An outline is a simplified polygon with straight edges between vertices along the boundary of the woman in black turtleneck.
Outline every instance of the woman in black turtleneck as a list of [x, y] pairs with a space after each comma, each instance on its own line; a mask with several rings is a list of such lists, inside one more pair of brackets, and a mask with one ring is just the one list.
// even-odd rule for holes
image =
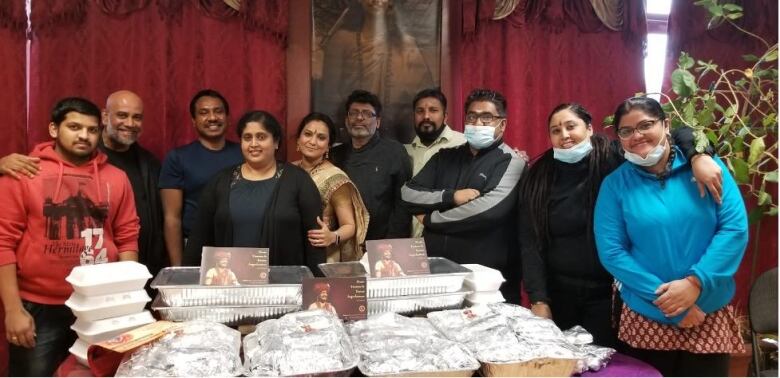
[[[623, 162], [622, 152], [618, 144], [612, 143], [604, 136], [594, 135], [591, 123], [592, 117], [580, 104], [564, 103], [554, 108], [548, 119], [548, 130], [552, 146], [531, 168], [520, 183], [519, 231], [524, 287], [532, 304], [532, 312], [538, 316], [552, 318], [562, 330], [579, 324], [593, 334], [596, 345], [615, 347], [617, 343], [616, 331], [612, 325], [612, 278], [599, 262], [593, 236], [593, 211], [601, 181]], [[692, 129], [680, 128], [673, 132], [674, 141], [690, 159], [696, 155], [692, 165], [697, 180], [708, 188], [719, 188], [720, 169], [709, 156], [695, 152]]]

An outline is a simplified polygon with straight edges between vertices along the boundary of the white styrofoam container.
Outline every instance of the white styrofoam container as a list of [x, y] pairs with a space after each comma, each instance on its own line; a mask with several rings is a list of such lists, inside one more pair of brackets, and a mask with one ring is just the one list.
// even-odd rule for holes
[[65, 303], [72, 311], [76, 317], [82, 320], [93, 321], [117, 317], [141, 312], [146, 304], [151, 300], [144, 289], [134, 291], [92, 296], [85, 296], [74, 292]]
[[90, 344], [94, 344], [108, 340], [125, 332], [141, 326], [155, 322], [155, 319], [149, 311], [143, 311], [143, 312], [95, 321], [90, 321], [79, 318], [76, 321], [70, 328], [77, 333], [79, 338]]
[[486, 291], [484, 292], [474, 292], [466, 296], [468, 302], [473, 305], [497, 303], [505, 302], [505, 299], [500, 291]]
[[77, 339], [73, 346], [69, 350], [70, 353], [75, 356], [78, 362], [85, 366], [89, 367], [88, 360], [88, 349], [90, 344], [83, 340]]
[[123, 261], [111, 263], [79, 266], [73, 268], [70, 274], [66, 277], [66, 281], [72, 285], [75, 292], [82, 295], [91, 296], [132, 291], [142, 289], [147, 281], [152, 277], [145, 265], [132, 261]]
[[495, 269], [478, 264], [460, 264], [464, 267], [469, 269], [473, 272], [464, 279], [464, 285], [470, 290], [477, 292], [495, 291], [499, 289], [505, 280], [501, 272]]

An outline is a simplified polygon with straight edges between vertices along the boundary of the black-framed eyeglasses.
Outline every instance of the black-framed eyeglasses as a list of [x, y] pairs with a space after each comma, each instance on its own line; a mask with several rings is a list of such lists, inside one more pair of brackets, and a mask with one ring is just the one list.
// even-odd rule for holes
[[373, 118], [377, 116], [376, 113], [373, 112], [369, 110], [350, 110], [347, 114], [349, 118], [353, 120], [358, 119], [359, 116], [362, 116], [363, 119], [368, 119]]
[[494, 121], [499, 120], [505, 118], [491, 113], [486, 112], [484, 113], [466, 113], [465, 119], [466, 123], [471, 124], [476, 124], [478, 119], [482, 125], [491, 125]]
[[634, 127], [623, 127], [619, 128], [616, 132], [619, 138], [624, 140], [629, 139], [637, 132], [643, 135], [650, 131], [654, 126], [660, 119], [656, 119], [654, 120], [646, 120], [639, 123]]

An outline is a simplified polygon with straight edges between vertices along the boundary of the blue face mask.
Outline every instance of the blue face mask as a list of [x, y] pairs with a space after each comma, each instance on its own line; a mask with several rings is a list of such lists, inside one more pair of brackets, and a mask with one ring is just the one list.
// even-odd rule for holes
[[563, 162], [571, 164], [576, 163], [580, 161], [591, 152], [593, 148], [589, 137], [584, 139], [584, 140], [568, 149], [553, 148], [554, 155], [554, 159]]
[[491, 145], [495, 142], [494, 133], [495, 135], [495, 127], [489, 126], [482, 126], [466, 124], [464, 130], [464, 136], [470, 146], [475, 149], [479, 150], [487, 147]]

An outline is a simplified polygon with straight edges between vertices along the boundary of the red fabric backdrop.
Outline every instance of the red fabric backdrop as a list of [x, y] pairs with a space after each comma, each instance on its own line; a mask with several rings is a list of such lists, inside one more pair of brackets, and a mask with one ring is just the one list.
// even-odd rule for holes
[[603, 117], [612, 113], [620, 101], [644, 90], [643, 63], [643, 40], [646, 32], [642, 2], [627, 1], [624, 17], [625, 30], [616, 33], [602, 26], [589, 2], [571, 1], [528, 0], [523, 2], [509, 17], [495, 22], [489, 19], [492, 14], [491, 1], [467, 1], [462, 4], [462, 33], [452, 33], [455, 38], [463, 41], [453, 41], [455, 75], [453, 89], [456, 98], [451, 99], [450, 120], [455, 127], [461, 129], [465, 98], [471, 89], [481, 87], [496, 89], [508, 98], [508, 126], [505, 137], [508, 144], [527, 151], [531, 158], [550, 148], [547, 126], [548, 113], [560, 102], [579, 102], [593, 113], [595, 127], [600, 128]]
[[[26, 134], [26, 120], [27, 114], [26, 109], [25, 66], [26, 46], [25, 31], [27, 27], [27, 20], [24, 0], [0, 1], [0, 83], [3, 83], [4, 90], [0, 92], [0, 101], [6, 109], [4, 116], [3, 141], [0, 145], [0, 157], [12, 152], [25, 150]], [[0, 376], [7, 376], [8, 360], [2, 357], [7, 355], [8, 346], [5, 336], [4, 322], [0, 322]], [[0, 317], [4, 318], [2, 305], [0, 307]]]
[[[696, 59], [705, 61], [712, 60], [722, 68], [745, 68], [749, 65], [743, 60], [742, 55], [749, 54], [760, 56], [766, 51], [766, 47], [754, 38], [747, 36], [728, 24], [724, 24], [712, 30], [705, 30], [710, 17], [706, 10], [688, 1], [675, 1], [670, 15], [668, 32], [669, 36], [664, 92], [671, 93], [670, 74], [675, 69], [681, 51], [684, 51]], [[762, 221], [757, 249], [755, 242], [756, 227], [751, 227], [750, 243], [735, 278], [737, 283], [737, 291], [733, 302], [745, 315], [752, 277], [753, 259], [756, 258], [755, 276], [766, 270], [778, 265], [778, 228], [777, 217], [767, 217]], [[764, 38], [770, 44], [777, 43], [778, 13], [778, 0], [735, 0], [730, 2], [742, 4], [745, 16], [736, 22], [741, 27]], [[773, 184], [768, 190], [778, 202], [777, 186]], [[755, 201], [747, 201], [748, 210], [755, 207]]]
[[[283, 121], [285, 114], [285, 49], [287, 25], [287, 5], [279, 2], [244, 2], [246, 9], [239, 13], [226, 6], [222, 0], [185, 1], [181, 0], [138, 1], [132, 0], [35, 0], [32, 9], [33, 34], [31, 60], [30, 136], [27, 147], [48, 138], [45, 127], [49, 120], [49, 112], [54, 102], [65, 96], [82, 96], [90, 99], [102, 107], [107, 95], [119, 89], [129, 89], [138, 93], [145, 102], [145, 121], [140, 143], [162, 158], [169, 149], [193, 140], [196, 135], [187, 108], [191, 98], [198, 90], [209, 87], [218, 90], [228, 99], [231, 109], [231, 119], [235, 122], [245, 110], [266, 109]], [[235, 140], [234, 131], [228, 135]]]

